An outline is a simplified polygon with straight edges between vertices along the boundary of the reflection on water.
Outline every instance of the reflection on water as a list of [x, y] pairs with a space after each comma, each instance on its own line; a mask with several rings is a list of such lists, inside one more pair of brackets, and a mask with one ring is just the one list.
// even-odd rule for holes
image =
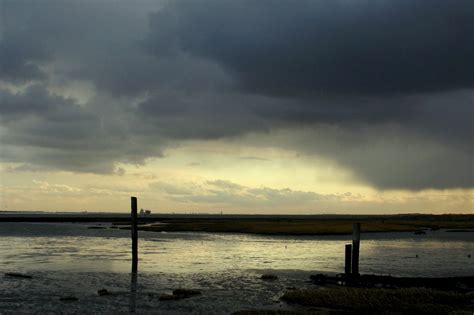
[[137, 273], [133, 273], [132, 271], [131, 275], [130, 292], [130, 310], [129, 308], [130, 313], [135, 313], [136, 309], [137, 288]]
[[[139, 271], [147, 273], [182, 273], [223, 272], [227, 270], [270, 269], [342, 272], [344, 261], [344, 244], [350, 242], [350, 236], [326, 237], [278, 237], [237, 234], [171, 233], [140, 232], [139, 251]], [[0, 223], [0, 271], [44, 271], [53, 270], [87, 272], [112, 272], [127, 273], [131, 271], [130, 231], [113, 229], [97, 230], [88, 230], [86, 225], [78, 224], [60, 224]], [[434, 231], [424, 235], [415, 235], [406, 233], [362, 234], [360, 271], [364, 273], [421, 276], [474, 275], [474, 258], [468, 258], [468, 254], [474, 254], [474, 233], [449, 233], [442, 231]]]

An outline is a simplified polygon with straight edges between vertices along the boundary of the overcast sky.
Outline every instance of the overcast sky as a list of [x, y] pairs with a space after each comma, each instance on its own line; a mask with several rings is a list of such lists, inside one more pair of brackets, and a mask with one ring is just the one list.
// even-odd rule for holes
[[141, 205], [157, 212], [330, 213], [474, 212], [474, 0], [426, 0], [368, 1], [364, 0], [298, 1], [257, 0], [149, 1], [0, 1], [0, 106], [1, 210], [52, 210], [127, 211], [129, 195], [138, 195]]

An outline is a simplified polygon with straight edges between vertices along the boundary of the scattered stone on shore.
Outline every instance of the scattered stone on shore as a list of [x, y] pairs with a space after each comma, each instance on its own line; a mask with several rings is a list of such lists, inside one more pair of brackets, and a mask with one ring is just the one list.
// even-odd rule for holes
[[[242, 310], [234, 312], [230, 315], [329, 315], [333, 314], [330, 311], [326, 310], [316, 310], [314, 309], [302, 311], [290, 310], [267, 310], [253, 309], [251, 310]], [[340, 314], [338, 313], [333, 313], [336, 314]]]
[[347, 286], [354, 286], [370, 288], [371, 287], [407, 288], [421, 287], [442, 290], [451, 290], [469, 292], [474, 291], [474, 276], [454, 277], [432, 278], [434, 277], [399, 277], [376, 275], [360, 275], [356, 277], [350, 277], [346, 279], [342, 278], [339, 276], [330, 276], [322, 274], [315, 275], [311, 275], [310, 278], [313, 283], [319, 285], [340, 285], [342, 279]]
[[103, 296], [110, 295], [110, 292], [106, 289], [99, 289], [97, 292], [99, 296]]
[[111, 223], [113, 224], [111, 225], [119, 226], [123, 226], [123, 225], [127, 226], [130, 225], [130, 221], [115, 221]]
[[164, 301], [177, 300], [188, 298], [199, 295], [202, 293], [198, 290], [188, 289], [184, 289], [180, 288], [182, 289], [176, 289], [171, 293], [173, 294], [161, 294], [159, 298], [160, 301]]
[[474, 309], [474, 301], [470, 295], [454, 291], [438, 290], [424, 287], [416, 288], [411, 287], [407, 288], [374, 288], [352, 287], [328, 287], [324, 289], [305, 289], [286, 292], [280, 299], [286, 303], [309, 307], [338, 309], [337, 314], [421, 314], [430, 315], [434, 313], [439, 314], [471, 314]]
[[199, 295], [202, 293], [198, 290], [188, 289], [177, 289], [173, 291], [173, 295], [186, 298], [189, 297]]
[[327, 276], [323, 274], [319, 274], [315, 275], [311, 275], [310, 278], [313, 282], [315, 284], [319, 285], [323, 285], [327, 284], [328, 280], [328, 276]]
[[18, 278], [31, 279], [32, 277], [32, 276], [24, 274], [13, 272], [10, 272], [3, 274], [8, 277], [14, 277]]
[[162, 294], [161, 296], [160, 294], [159, 300], [162, 301], [166, 301], [182, 299], [184, 297], [176, 296], [178, 295], [168, 294]]
[[417, 230], [419, 231], [415, 231], [414, 234], [417, 235], [422, 235], [427, 233], [423, 230]]
[[270, 281], [274, 281], [278, 279], [279, 278], [275, 275], [271, 274], [263, 274], [261, 277], [262, 280]]
[[73, 296], [66, 296], [64, 297], [60, 297], [59, 300], [65, 302], [72, 302], [80, 300], [77, 297]]

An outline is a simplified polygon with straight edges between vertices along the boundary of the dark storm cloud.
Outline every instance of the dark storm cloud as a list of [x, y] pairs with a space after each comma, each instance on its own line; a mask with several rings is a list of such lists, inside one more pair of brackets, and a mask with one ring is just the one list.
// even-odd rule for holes
[[49, 54], [46, 48], [38, 43], [38, 39], [32, 38], [30, 33], [23, 27], [18, 27], [19, 22], [26, 23], [25, 15], [13, 10], [12, 2], [0, 2], [0, 79], [16, 82], [21, 82], [34, 79], [39, 79], [44, 78], [44, 75], [37, 65], [30, 63], [36, 61], [43, 61], [49, 58]]
[[174, 139], [217, 139], [225, 137], [235, 137], [251, 131], [262, 131], [285, 125], [277, 120], [256, 114], [256, 107], [268, 107], [272, 104], [276, 106], [280, 103], [287, 103], [287, 102], [265, 97], [243, 95], [235, 93], [222, 94], [218, 92], [193, 94], [192, 96], [173, 93], [161, 92], [150, 96], [146, 101], [139, 104], [137, 114], [145, 122], [152, 126], [161, 134]]
[[[238, 107], [254, 120], [253, 126], [241, 125], [241, 130], [230, 127], [224, 131], [236, 130], [240, 132], [322, 125], [328, 130], [338, 129], [339, 133], [314, 131], [301, 139], [296, 136], [286, 143], [272, 143], [327, 157], [354, 171], [358, 177], [380, 188], [422, 188], [472, 187], [474, 183], [472, 161], [474, 152], [472, 148], [474, 109], [472, 88], [474, 84], [474, 47], [472, 43], [474, 7], [473, 1], [297, 1], [210, 1], [202, 2], [174, 1], [150, 18], [150, 34], [146, 41], [149, 51], [159, 57], [184, 52], [219, 63], [234, 79], [241, 94], [237, 107], [231, 100], [226, 105], [204, 111], [211, 113], [227, 111], [227, 116], [241, 118], [233, 113]], [[227, 135], [216, 127], [217, 135]], [[260, 98], [249, 93], [264, 94]]]
[[44, 57], [40, 54], [34, 56], [28, 51], [28, 47], [23, 47], [23, 43], [11, 42], [7, 39], [3, 39], [0, 45], [0, 79], [2, 79], [16, 82], [20, 82], [35, 79], [39, 79], [44, 78], [44, 74], [42, 72], [36, 65], [28, 64], [28, 59], [39, 58]]
[[474, 84], [474, 57], [473, 32], [474, 2], [469, 0], [453, 1], [436, 0], [432, 1], [348, 1], [344, 0], [326, 1], [233, 1], [211, 0], [203, 2], [174, 1], [166, 8], [153, 16], [151, 23], [150, 47], [157, 53], [169, 53], [170, 46], [190, 53], [217, 61], [236, 76], [243, 89], [274, 95], [307, 96], [317, 94], [379, 94], [436, 91], [470, 87]]
[[[449, 141], [440, 141], [438, 137], [429, 136], [399, 125], [391, 125], [356, 125], [349, 127], [343, 127], [336, 125], [321, 125], [301, 130], [278, 132], [270, 138], [281, 146], [308, 154], [326, 157], [351, 171], [358, 179], [382, 189], [410, 189], [419, 190], [431, 188], [437, 189], [474, 187], [474, 180], [473, 149], [467, 143], [472, 140], [472, 134], [464, 134], [462, 139], [457, 140], [453, 138]], [[262, 138], [253, 144], [258, 145], [268, 140]]]
[[[182, 140], [231, 138], [236, 139], [250, 133], [264, 133], [269, 135], [264, 143], [257, 145], [289, 148], [326, 157], [354, 171], [358, 177], [379, 188], [472, 187], [473, 93], [473, 25], [471, 21], [474, 5], [472, 1], [285, 1], [168, 1], [161, 3], [142, 2], [138, 5], [123, 1], [108, 2], [86, 1], [76, 2], [54, 1], [0, 1], [0, 105], [2, 140], [2, 159], [51, 168], [102, 173], [113, 172], [119, 162], [140, 164], [150, 157], [157, 157], [169, 145], [176, 145]], [[90, 85], [93, 91], [82, 102], [66, 95], [77, 87], [78, 82]], [[291, 139], [272, 138], [273, 130], [294, 130], [299, 128], [312, 131]], [[332, 132], [333, 128], [340, 130], [345, 136]]]
[[25, 81], [43, 78], [49, 74], [39, 68], [54, 61], [59, 70], [57, 75], [64, 75], [64, 80], [75, 79], [91, 80], [99, 89], [118, 95], [134, 94], [149, 89], [163, 77], [156, 75], [159, 65], [156, 59], [150, 57], [140, 49], [140, 41], [145, 33], [147, 25], [147, 14], [144, 10], [154, 6], [145, 4], [138, 6], [125, 2], [99, 2], [95, 1], [67, 2], [59, 0], [50, 0], [46, 1], [2, 1], [2, 38], [0, 44], [0, 51], [2, 71], [0, 77], [13, 78], [21, 78]]
[[75, 100], [52, 94], [43, 85], [32, 85], [22, 92], [13, 93], [7, 90], [0, 90], [0, 119], [1, 126], [5, 131], [2, 138], [2, 159], [11, 162], [20, 162], [37, 164], [48, 169], [62, 169], [76, 171], [103, 173], [111, 173], [116, 171], [115, 162], [121, 162], [139, 164], [143, 163], [146, 158], [152, 156], [161, 156], [161, 141], [159, 137], [153, 134], [147, 135], [137, 135], [138, 131], [132, 128], [136, 123], [135, 119], [126, 116], [122, 110], [118, 111], [109, 105], [102, 105], [108, 117], [97, 108], [97, 104], [79, 105]]
[[20, 93], [13, 93], [6, 90], [0, 90], [0, 101], [1, 105], [0, 110], [3, 119], [11, 118], [11, 116], [20, 116], [32, 113], [36, 113], [43, 115], [47, 114], [54, 110], [58, 103], [62, 103], [67, 101], [61, 98], [50, 99], [49, 95], [42, 86], [37, 85], [28, 88], [25, 93], [21, 93], [22, 97], [18, 97]]

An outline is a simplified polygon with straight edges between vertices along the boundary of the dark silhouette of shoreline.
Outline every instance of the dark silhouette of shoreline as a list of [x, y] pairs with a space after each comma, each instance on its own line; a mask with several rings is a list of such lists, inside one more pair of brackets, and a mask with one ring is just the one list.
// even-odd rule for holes
[[[425, 230], [447, 229], [451, 232], [474, 229], [474, 215], [453, 214], [449, 215], [422, 215], [418, 214], [406, 215], [227, 215], [205, 214], [155, 214], [138, 217], [139, 230], [151, 231], [184, 232], [194, 232], [241, 233], [275, 235], [346, 235], [351, 233], [353, 222], [362, 222], [362, 232], [366, 233], [389, 232], [415, 232], [423, 235]], [[0, 213], [0, 222], [43, 222], [60, 223], [64, 222], [75, 223], [111, 223], [113, 228], [130, 229], [130, 215], [114, 213], [73, 213], [69, 214], [63, 213]]]

